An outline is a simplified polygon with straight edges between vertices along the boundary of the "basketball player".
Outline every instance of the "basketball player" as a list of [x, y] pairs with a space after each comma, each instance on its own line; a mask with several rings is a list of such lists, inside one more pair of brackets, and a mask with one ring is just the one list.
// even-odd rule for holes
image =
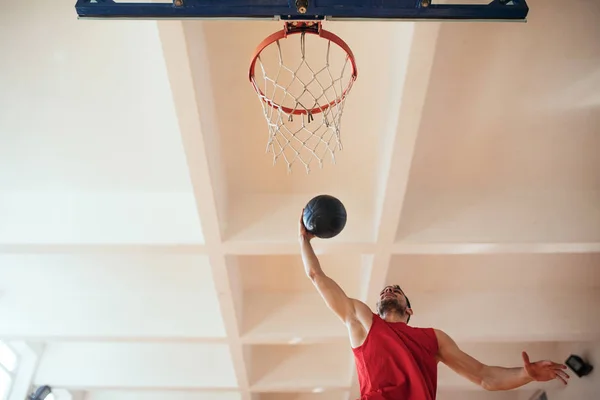
[[527, 352], [522, 353], [523, 367], [508, 368], [485, 365], [462, 351], [448, 335], [439, 329], [410, 327], [408, 323], [413, 312], [408, 299], [399, 286], [387, 286], [381, 292], [376, 308], [377, 313], [373, 313], [367, 305], [358, 300], [349, 298], [337, 284], [323, 272], [310, 242], [314, 236], [308, 233], [303, 223], [301, 214], [299, 225], [299, 239], [305, 271], [329, 308], [340, 318], [347, 328], [357, 370], [362, 400], [435, 400], [437, 387], [437, 363], [441, 361], [461, 376], [489, 391], [498, 391], [514, 389], [534, 381], [543, 382], [558, 379], [566, 385], [569, 375], [565, 372], [566, 366], [549, 361], [530, 362]]

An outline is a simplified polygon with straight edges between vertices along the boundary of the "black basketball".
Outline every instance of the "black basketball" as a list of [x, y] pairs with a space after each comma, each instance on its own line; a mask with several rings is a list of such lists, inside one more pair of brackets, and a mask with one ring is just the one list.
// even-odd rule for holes
[[319, 195], [310, 200], [305, 206], [303, 214], [303, 222], [308, 232], [309, 232], [320, 238], [332, 238], [339, 234], [345, 227], [347, 219], [347, 215], [346, 210], [342, 202], [338, 199], [329, 195]]

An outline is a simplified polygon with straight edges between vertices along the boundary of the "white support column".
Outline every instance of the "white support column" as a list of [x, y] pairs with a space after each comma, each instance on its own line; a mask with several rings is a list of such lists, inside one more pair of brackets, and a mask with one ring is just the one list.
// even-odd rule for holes
[[[427, 94], [430, 72], [433, 64], [440, 23], [432, 24], [415, 24], [410, 52], [404, 81], [400, 83], [402, 94], [395, 100], [398, 107], [395, 119], [391, 119], [394, 142], [385, 147], [387, 151], [384, 155], [383, 163], [382, 198], [380, 205], [378, 222], [376, 226], [378, 247], [374, 255], [370, 276], [367, 284], [366, 301], [373, 308], [378, 294], [384, 284], [388, 271], [408, 185], [412, 160], [420, 127], [421, 117]], [[352, 390], [350, 394], [350, 399], [356, 398], [359, 394], [357, 376], [354, 370], [352, 381]]]
[[195, 197], [197, 209], [211, 266], [214, 282], [219, 296], [221, 312], [226, 330], [230, 350], [238, 384], [243, 400], [249, 400], [249, 386], [239, 329], [239, 322], [235, 311], [233, 295], [230, 285], [219, 220], [219, 216], [224, 199], [219, 190], [221, 182], [216, 182], [211, 177], [220, 175], [219, 166], [211, 163], [211, 151], [218, 151], [217, 146], [211, 142], [210, 129], [215, 127], [212, 103], [212, 92], [210, 82], [208, 62], [193, 63], [192, 57], [199, 57], [205, 61], [205, 56], [191, 53], [193, 47], [193, 51], [203, 53], [204, 38], [194, 37], [194, 46], [190, 46], [185, 31], [184, 23], [179, 21], [157, 22], [169, 77], [180, 128], [181, 135]]

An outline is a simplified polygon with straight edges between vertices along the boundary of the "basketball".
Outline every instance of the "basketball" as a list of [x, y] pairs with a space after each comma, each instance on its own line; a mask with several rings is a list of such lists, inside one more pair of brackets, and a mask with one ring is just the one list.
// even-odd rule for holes
[[329, 195], [319, 195], [310, 200], [305, 206], [303, 214], [303, 222], [308, 232], [320, 238], [332, 238], [338, 235], [345, 227], [347, 219], [347, 215], [346, 210], [342, 202], [338, 199]]

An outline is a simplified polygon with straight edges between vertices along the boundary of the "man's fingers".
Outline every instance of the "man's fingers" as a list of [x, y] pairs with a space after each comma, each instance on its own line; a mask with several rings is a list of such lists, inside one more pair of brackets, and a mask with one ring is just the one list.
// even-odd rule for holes
[[566, 385], [567, 385], [567, 383], [566, 379], [561, 376], [558, 374], [556, 374], [556, 378], [560, 380]]
[[565, 372], [560, 370], [556, 370], [558, 371], [555, 371], [555, 374], [563, 378], [568, 379], [571, 377]]
[[529, 365], [530, 364], [530, 360], [528, 354], [524, 351], [523, 350], [522, 355], [525, 365]]

